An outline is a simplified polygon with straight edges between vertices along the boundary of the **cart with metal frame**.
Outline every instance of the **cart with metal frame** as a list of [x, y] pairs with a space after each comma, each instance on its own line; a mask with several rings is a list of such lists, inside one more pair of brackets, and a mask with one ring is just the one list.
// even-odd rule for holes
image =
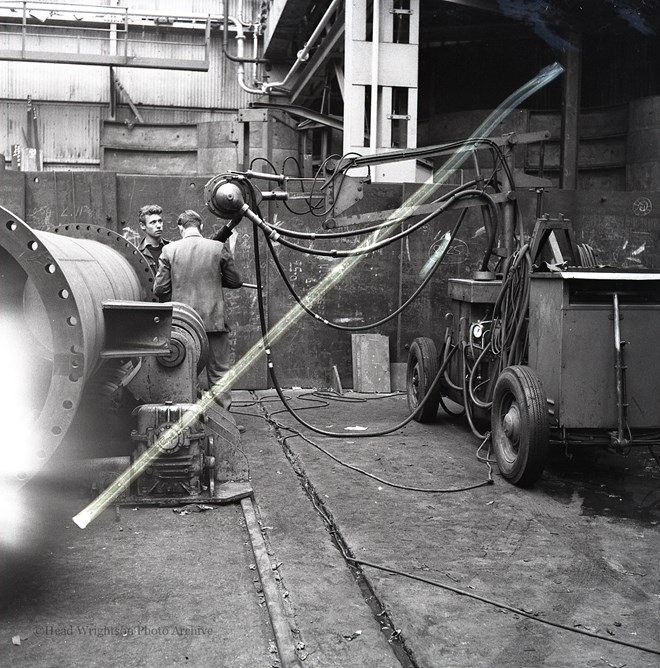
[[[590, 247], [575, 245], [570, 221], [539, 218], [531, 241], [507, 258], [501, 275], [449, 280], [452, 309], [439, 355], [434, 340], [421, 336], [411, 344], [407, 369], [407, 401], [418, 422], [435, 420], [439, 404], [450, 412], [444, 397], [462, 405], [476, 435], [487, 438], [487, 422], [498, 466], [504, 478], [518, 486], [530, 486], [542, 475], [550, 446], [587, 444], [603, 446], [624, 453], [634, 446], [660, 445], [660, 348], [649, 342], [649, 332], [660, 331], [660, 272], [627, 271], [596, 267]], [[544, 250], [563, 260], [560, 264], [542, 261]], [[563, 256], [558, 241], [565, 247]]]

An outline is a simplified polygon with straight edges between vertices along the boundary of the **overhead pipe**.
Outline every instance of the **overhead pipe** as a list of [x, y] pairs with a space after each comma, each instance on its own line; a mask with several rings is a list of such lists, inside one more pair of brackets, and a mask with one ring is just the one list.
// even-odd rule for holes
[[263, 93], [269, 93], [275, 88], [285, 87], [291, 77], [301, 64], [306, 61], [312, 48], [316, 42], [343, 0], [333, 0], [326, 11], [318, 25], [303, 47], [298, 53], [295, 61], [282, 81], [264, 84], [263, 89]]
[[[323, 16], [321, 20], [304, 46], [298, 53], [295, 61], [282, 81], [263, 84], [260, 88], [249, 87], [245, 81], [245, 63], [266, 64], [270, 62], [268, 59], [260, 58], [256, 56], [256, 41], [254, 42], [255, 48], [254, 58], [245, 57], [245, 34], [242, 22], [237, 18], [224, 13], [223, 48], [223, 55], [233, 62], [238, 63], [238, 82], [241, 89], [251, 94], [261, 95], [270, 94], [279, 94], [272, 89], [285, 86], [291, 77], [302, 63], [306, 61], [312, 48], [316, 42], [343, 0], [333, 0]], [[237, 55], [230, 54], [227, 49], [229, 21], [236, 27]]]
[[[235, 17], [229, 16], [225, 13], [224, 17], [223, 38], [223, 44], [222, 48], [224, 56], [233, 62], [242, 63], [269, 64], [270, 60], [256, 57], [248, 58], [244, 56], [244, 46], [245, 36], [242, 22]], [[238, 54], [235, 56], [227, 52], [228, 38], [228, 24], [230, 20], [236, 26], [238, 45]]]
[[[266, 92], [262, 89], [256, 89], [249, 86], [245, 83], [245, 63], [265, 63], [270, 61], [257, 58], [244, 58], [245, 44], [245, 36], [242, 24], [236, 17], [230, 17], [225, 14], [224, 21], [223, 54], [230, 60], [238, 63], [238, 70], [237, 74], [239, 86], [248, 93], [253, 94], [262, 95]], [[236, 26], [237, 33], [236, 37], [237, 43], [237, 57], [227, 53], [226, 44], [229, 20]]]

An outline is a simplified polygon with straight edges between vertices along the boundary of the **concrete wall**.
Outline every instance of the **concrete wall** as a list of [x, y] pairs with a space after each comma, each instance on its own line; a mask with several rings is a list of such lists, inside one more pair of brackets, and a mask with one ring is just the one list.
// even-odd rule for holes
[[[47, 230], [62, 224], [100, 224], [123, 233], [130, 241], [138, 236], [137, 211], [145, 203], [157, 202], [163, 206], [167, 237], [178, 238], [174, 223], [179, 212], [190, 207], [202, 213], [208, 231], [221, 223], [205, 210], [202, 191], [207, 177], [153, 176], [130, 176], [104, 172], [73, 172], [23, 173], [0, 171], [0, 204], [36, 228]], [[618, 267], [635, 267], [660, 270], [660, 191], [629, 192], [613, 191], [588, 192], [551, 190], [545, 195], [544, 210], [553, 216], [562, 213], [573, 220], [578, 241], [593, 245], [599, 262]], [[458, 213], [449, 212], [402, 241], [396, 242], [361, 261], [345, 279], [326, 294], [316, 308], [326, 318], [346, 325], [376, 321], [395, 309], [420, 283], [420, 270], [437, 245], [439, 236], [452, 226]], [[405, 362], [409, 343], [420, 334], [441, 340], [449, 304], [446, 295], [448, 278], [469, 276], [478, 265], [483, 249], [482, 221], [475, 208], [468, 214], [447, 258], [418, 300], [397, 318], [372, 331], [389, 336], [391, 362]], [[338, 367], [344, 387], [352, 386], [351, 333], [334, 331], [305, 315], [272, 347], [279, 379], [284, 385], [329, 386], [333, 364]], [[258, 313], [255, 290], [226, 291], [237, 358], [259, 339]], [[304, 255], [278, 246], [278, 254], [296, 290], [304, 295], [340, 261]], [[294, 302], [278, 276], [262, 239], [260, 243], [263, 278], [267, 295], [266, 311], [270, 327], [288, 314]], [[365, 187], [364, 198], [345, 214], [395, 209], [416, 187], [404, 184], [376, 184]], [[253, 230], [244, 220], [232, 238], [236, 260], [246, 282], [255, 283]], [[262, 213], [291, 227], [322, 232], [322, 218], [292, 215], [279, 203]], [[260, 361], [240, 381], [241, 388], [267, 387], [265, 361]], [[533, 193], [520, 189], [519, 200], [528, 232], [533, 227], [536, 202]], [[351, 248], [355, 242], [344, 240], [326, 243], [325, 248]]]

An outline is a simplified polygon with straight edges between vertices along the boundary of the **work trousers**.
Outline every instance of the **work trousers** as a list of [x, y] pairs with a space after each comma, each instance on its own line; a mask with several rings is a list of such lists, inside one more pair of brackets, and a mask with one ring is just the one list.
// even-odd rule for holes
[[209, 390], [214, 393], [216, 402], [228, 411], [232, 405], [231, 392], [227, 390], [217, 393], [213, 389], [215, 384], [219, 382], [231, 368], [231, 359], [230, 336], [230, 332], [207, 332], [209, 344], [209, 354], [206, 369], [209, 386]]

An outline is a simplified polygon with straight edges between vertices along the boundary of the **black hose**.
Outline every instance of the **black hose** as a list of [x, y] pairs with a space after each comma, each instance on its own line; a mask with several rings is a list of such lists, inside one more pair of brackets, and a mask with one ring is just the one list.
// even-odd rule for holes
[[386, 323], [404, 311], [418, 296], [430, 281], [437, 270], [449, 249], [450, 245], [462, 223], [467, 210], [463, 209], [450, 235], [450, 239], [446, 247], [431, 269], [410, 297], [394, 311], [381, 319], [375, 322], [364, 325], [347, 326], [334, 323], [319, 315], [304, 303], [291, 283], [267, 234], [265, 236], [267, 244], [279, 274], [296, 302], [302, 307], [305, 312], [329, 327], [342, 331], [363, 331], [375, 328]]
[[[380, 223], [358, 229], [353, 229], [336, 232], [312, 233], [293, 230], [267, 224], [270, 229], [274, 230], [279, 234], [293, 238], [310, 240], [327, 239], [346, 238], [363, 235], [397, 225], [401, 224], [415, 215], [413, 214], [404, 218], [395, 218], [392, 220], [386, 220]], [[470, 189], [474, 182], [470, 182], [456, 188], [434, 201], [433, 203], [441, 203], [451, 199], [448, 205], [454, 202], [453, 197], [458, 195], [462, 192]], [[478, 190], [473, 192], [483, 193]]]
[[[442, 213], [452, 204], [459, 199], [475, 196], [489, 198], [487, 194], [477, 190], [466, 190], [458, 193], [444, 203], [444, 205], [412, 225], [404, 231], [390, 236], [383, 240], [367, 246], [344, 251], [335, 249], [329, 250], [313, 249], [290, 242], [282, 237], [280, 228], [274, 227], [262, 220], [262, 227], [272, 238], [285, 247], [307, 254], [328, 257], [351, 257], [371, 253], [407, 236], [429, 222]], [[389, 225], [387, 221], [379, 227]]]

